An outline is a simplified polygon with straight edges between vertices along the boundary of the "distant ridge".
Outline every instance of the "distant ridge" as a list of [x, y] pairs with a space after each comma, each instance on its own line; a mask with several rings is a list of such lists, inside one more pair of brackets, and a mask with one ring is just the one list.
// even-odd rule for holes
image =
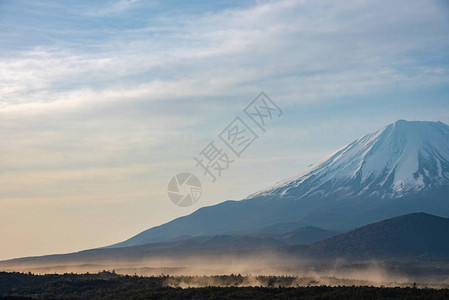
[[305, 255], [309, 257], [332, 259], [340, 258], [353, 259], [371, 259], [406, 258], [418, 257], [423, 258], [440, 258], [449, 259], [449, 218], [444, 218], [423, 213], [413, 213], [406, 215], [400, 216], [364, 226], [320, 242], [305, 246], [301, 245], [286, 246], [281, 250], [291, 254]]

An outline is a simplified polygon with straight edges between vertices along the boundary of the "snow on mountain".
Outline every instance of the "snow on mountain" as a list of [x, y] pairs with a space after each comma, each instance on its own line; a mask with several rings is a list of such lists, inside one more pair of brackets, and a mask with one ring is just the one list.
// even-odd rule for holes
[[366, 196], [375, 195], [392, 198], [401, 197], [411, 192], [416, 192], [437, 184], [449, 183], [449, 126], [439, 122], [406, 121], [400, 120], [373, 133], [366, 135], [343, 147], [316, 165], [313, 165], [297, 175], [248, 197], [251, 198], [268, 195], [305, 197], [312, 194], [342, 191], [339, 196]]

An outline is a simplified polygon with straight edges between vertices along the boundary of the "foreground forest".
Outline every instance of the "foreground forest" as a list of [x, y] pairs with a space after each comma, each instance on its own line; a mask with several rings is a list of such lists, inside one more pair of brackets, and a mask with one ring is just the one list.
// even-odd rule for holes
[[[292, 287], [297, 277], [281, 276], [260, 276], [254, 277], [259, 285], [237, 287], [248, 283], [248, 277], [237, 275], [219, 276], [187, 277], [179, 276], [175, 277], [167, 276], [147, 277], [118, 275], [113, 272], [103, 272], [96, 274], [35, 275], [31, 274], [0, 272], [0, 299], [150, 299], [174, 299], [178, 298], [187, 299], [449, 299], [449, 289], [424, 289], [412, 287], [381, 287], [359, 286], [313, 286], [316, 282], [311, 281], [309, 286], [300, 286]], [[180, 288], [183, 283], [193, 287], [201, 281], [219, 285], [220, 287], [213, 286]]]

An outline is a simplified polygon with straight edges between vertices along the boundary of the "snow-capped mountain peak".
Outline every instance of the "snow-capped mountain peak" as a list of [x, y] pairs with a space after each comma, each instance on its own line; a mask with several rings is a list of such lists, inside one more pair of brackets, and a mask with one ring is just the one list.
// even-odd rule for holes
[[270, 195], [295, 197], [299, 198], [316, 194], [336, 194], [337, 198], [351, 196], [368, 196], [373, 195], [394, 198], [401, 197], [411, 192], [416, 192], [435, 185], [449, 183], [449, 126], [439, 122], [408, 121], [400, 120], [373, 133], [366, 135], [343, 147], [332, 154], [319, 163], [310, 167], [298, 174], [269, 188], [252, 195], [248, 198]]

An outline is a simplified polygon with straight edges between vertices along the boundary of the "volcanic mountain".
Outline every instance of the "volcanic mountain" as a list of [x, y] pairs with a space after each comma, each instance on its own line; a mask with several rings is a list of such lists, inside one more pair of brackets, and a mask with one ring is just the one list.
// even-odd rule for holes
[[449, 217], [449, 126], [440, 122], [406, 121], [400, 120], [375, 132], [366, 135], [341, 148], [319, 163], [311, 166], [299, 174], [239, 201], [227, 201], [217, 205], [201, 208], [192, 214], [174, 220], [163, 225], [151, 228], [123, 242], [110, 247], [125, 247], [174, 240], [187, 236], [195, 237], [228, 234], [249, 234], [260, 232], [262, 228], [297, 228], [303, 226], [314, 226], [322, 229], [341, 232], [384, 219], [415, 212], [422, 212]]

